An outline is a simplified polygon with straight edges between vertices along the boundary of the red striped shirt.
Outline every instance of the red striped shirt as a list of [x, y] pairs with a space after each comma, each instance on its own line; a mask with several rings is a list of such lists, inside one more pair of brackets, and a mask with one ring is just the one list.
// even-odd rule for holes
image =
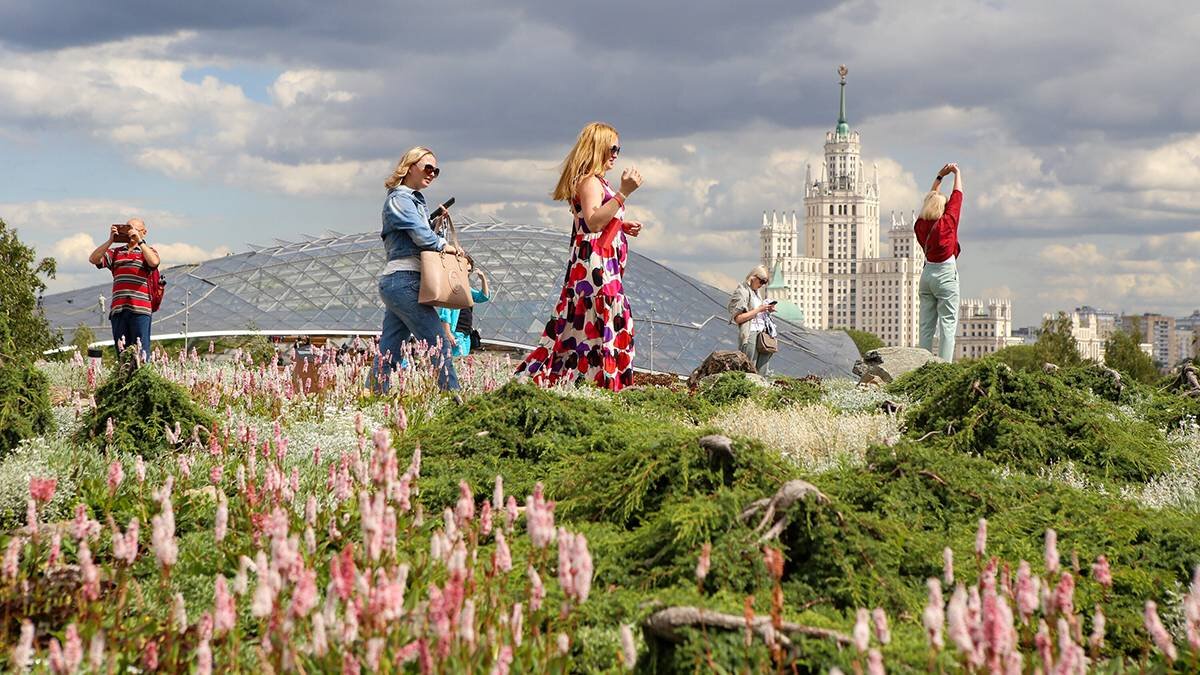
[[97, 267], [110, 269], [113, 275], [113, 286], [110, 307], [110, 317], [120, 311], [127, 309], [135, 313], [150, 315], [152, 311], [150, 295], [149, 276], [152, 270], [146, 263], [140, 246], [131, 249], [127, 247], [113, 248], [107, 250]]

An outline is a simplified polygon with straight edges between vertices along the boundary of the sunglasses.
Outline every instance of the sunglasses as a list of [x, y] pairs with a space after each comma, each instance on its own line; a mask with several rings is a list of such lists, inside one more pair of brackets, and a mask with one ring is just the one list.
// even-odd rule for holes
[[621, 150], [621, 146], [617, 145], [613, 145], [610, 149], [610, 154], [614, 157], [618, 156]]
[[431, 176], [435, 178], [440, 175], [440, 168], [428, 163], [420, 167], [426, 175]]

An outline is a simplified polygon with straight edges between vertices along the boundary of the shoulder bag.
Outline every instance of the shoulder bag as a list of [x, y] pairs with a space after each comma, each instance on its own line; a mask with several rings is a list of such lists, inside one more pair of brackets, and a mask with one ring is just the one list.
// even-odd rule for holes
[[767, 353], [772, 354], [778, 352], [778, 341], [773, 323], [769, 317], [764, 314], [764, 330], [758, 333], [756, 340], [756, 351], [759, 353]]
[[462, 255], [456, 229], [449, 214], [443, 216], [447, 222], [452, 244], [458, 253], [448, 254], [443, 251], [424, 251], [420, 252], [421, 282], [418, 300], [421, 304], [452, 309], [463, 309], [473, 306], [473, 300], [469, 285], [468, 270], [469, 264], [466, 258]]

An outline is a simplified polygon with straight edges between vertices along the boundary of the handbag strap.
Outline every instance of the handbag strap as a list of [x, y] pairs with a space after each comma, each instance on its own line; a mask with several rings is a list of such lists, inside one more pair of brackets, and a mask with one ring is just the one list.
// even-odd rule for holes
[[444, 219], [446, 223], [446, 230], [447, 228], [451, 237], [447, 240], [455, 247], [456, 251], [462, 251], [459, 241], [456, 228], [451, 217], [449, 210], [446, 210], [442, 216], [439, 216], [439, 219]]

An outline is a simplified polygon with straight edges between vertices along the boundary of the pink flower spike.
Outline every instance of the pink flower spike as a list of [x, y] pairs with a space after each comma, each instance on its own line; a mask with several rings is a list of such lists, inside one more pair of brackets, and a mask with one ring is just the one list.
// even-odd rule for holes
[[510, 549], [504, 536], [503, 530], [496, 530], [496, 548], [494, 554], [494, 565], [500, 572], [507, 573], [511, 571], [512, 567], [512, 558]]
[[1057, 533], [1052, 529], [1047, 529], [1045, 536], [1045, 557], [1046, 573], [1051, 574], [1057, 572], [1060, 568], [1060, 561], [1057, 544]]
[[702, 584], [709, 572], [711, 563], [711, 542], [706, 542], [702, 547], [695, 574], [698, 582]]
[[943, 606], [943, 599], [940, 581], [934, 578], [929, 578], [926, 583], [929, 590], [928, 601], [922, 615], [923, 624], [929, 644], [936, 650], [940, 651], [944, 646], [942, 634], [945, 620]]
[[886, 671], [884, 666], [883, 659], [881, 652], [877, 649], [873, 648], [869, 650], [868, 656], [867, 671], [868, 675], [885, 675]]
[[541, 578], [536, 569], [531, 565], [527, 567], [527, 572], [530, 582], [530, 612], [536, 612], [541, 608], [545, 595], [545, 589]]
[[1093, 627], [1091, 635], [1089, 637], [1089, 644], [1093, 650], [1099, 650], [1103, 647], [1105, 634], [1106, 622], [1106, 618], [1101, 607], [1098, 603], [1095, 607], [1095, 612], [1093, 616]]
[[856, 615], [856, 621], [853, 630], [852, 635], [854, 646], [860, 654], [864, 653], [868, 650], [870, 641], [870, 611], [864, 608], [858, 608]]
[[1111, 589], [1113, 582], [1109, 563], [1105, 555], [1100, 555], [1092, 566], [1093, 576], [1097, 583], [1106, 589]]
[[637, 658], [637, 652], [632, 631], [628, 624], [621, 624], [620, 629], [620, 642], [622, 649], [622, 665], [627, 670], [633, 670], [636, 664]]
[[944, 571], [943, 581], [947, 589], [953, 587], [954, 581], [953, 550], [949, 547], [945, 547], [943, 551]]
[[57, 478], [40, 478], [31, 476], [29, 480], [29, 493], [33, 500], [39, 504], [45, 504], [52, 500], [56, 489], [57, 482]]
[[1039, 579], [1032, 574], [1031, 567], [1027, 561], [1022, 560], [1019, 565], [1016, 584], [1015, 595], [1017, 610], [1023, 624], [1027, 624], [1038, 606], [1039, 602]]
[[108, 442], [111, 443], [113, 439], [115, 429], [113, 421], [111, 417], [107, 417], [106, 424], [105, 435]]
[[975, 552], [977, 556], [981, 558], [985, 555], [987, 538], [987, 520], [984, 518], [980, 518], [978, 522], [978, 526], [975, 543]]
[[1145, 626], [1155, 645], [1169, 661], [1174, 662], [1178, 655], [1172, 638], [1163, 625], [1157, 611], [1157, 604], [1152, 601], [1146, 601], [1144, 615]]
[[474, 498], [468, 484], [464, 481], [460, 481], [459, 486], [460, 496], [454, 512], [456, 525], [461, 528], [472, 521], [475, 515], [475, 505]]
[[872, 613], [875, 630], [876, 638], [880, 644], [885, 645], [890, 644], [890, 632], [886, 612], [881, 608], [875, 608]]
[[504, 497], [503, 482], [502, 476], [497, 475], [495, 479], [493, 494], [491, 503], [494, 504], [497, 509], [501, 508], [505, 503]]

